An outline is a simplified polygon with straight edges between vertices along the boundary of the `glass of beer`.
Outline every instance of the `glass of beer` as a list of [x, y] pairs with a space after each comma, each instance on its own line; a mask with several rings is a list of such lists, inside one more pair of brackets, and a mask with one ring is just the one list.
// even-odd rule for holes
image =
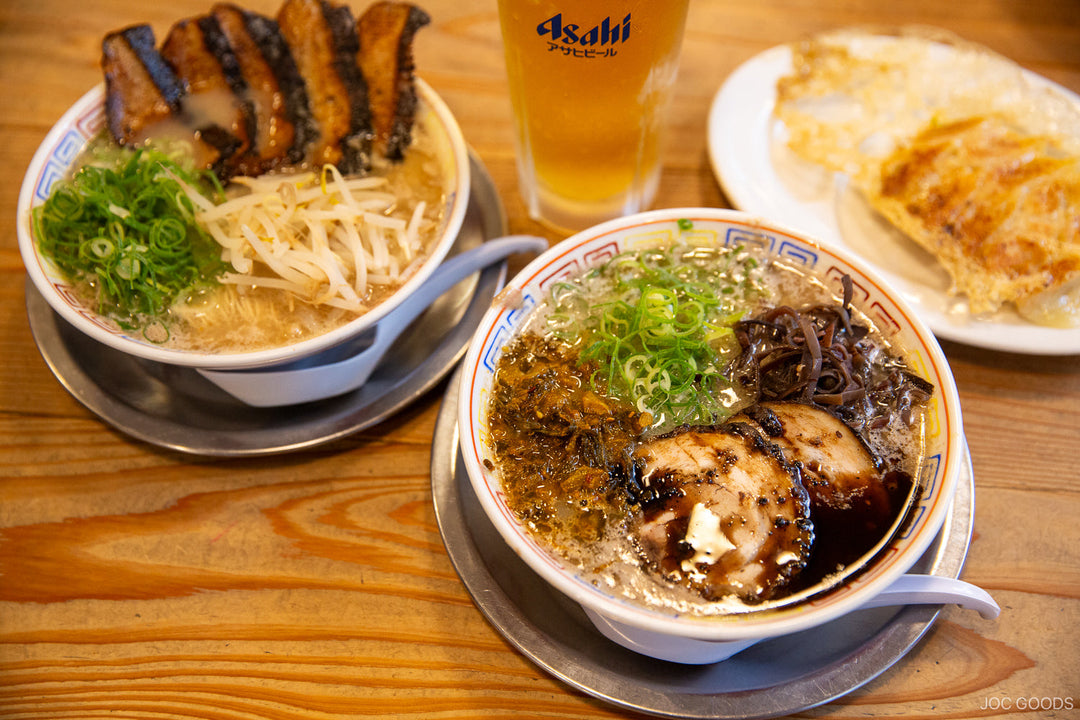
[[575, 231], [611, 218], [649, 208], [659, 185], [662, 130], [676, 75], [689, 0], [498, 0], [511, 97], [515, 118], [520, 189], [532, 217], [564, 231]]

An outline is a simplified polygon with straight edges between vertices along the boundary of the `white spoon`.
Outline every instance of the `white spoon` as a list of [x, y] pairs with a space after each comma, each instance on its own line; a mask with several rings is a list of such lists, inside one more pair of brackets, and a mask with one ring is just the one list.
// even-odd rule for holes
[[[739, 652], [768, 638], [756, 638], [740, 640], [718, 641], [672, 636], [616, 622], [587, 608], [583, 608], [599, 632], [609, 639], [631, 650], [655, 658], [686, 664], [710, 664], [724, 660]], [[900, 577], [876, 596], [860, 606], [857, 610], [889, 606], [928, 604], [956, 604], [965, 608], [977, 610], [985, 619], [996, 618], [1000, 611], [999, 606], [985, 590], [959, 579], [919, 574], [908, 574]]]
[[282, 368], [223, 371], [198, 369], [199, 373], [219, 387], [246, 404], [258, 407], [283, 406], [333, 397], [358, 388], [365, 383], [395, 339], [425, 310], [437, 299], [458, 283], [479, 270], [514, 254], [544, 251], [549, 246], [546, 239], [534, 236], [516, 235], [491, 240], [444, 261], [424, 283], [375, 325], [375, 340], [363, 350], [340, 361], [307, 366], [301, 361]]
[[907, 574], [898, 578], [884, 590], [860, 607], [867, 608], [901, 605], [930, 604], [955, 604], [963, 608], [975, 610], [985, 619], [994, 619], [1000, 614], [1000, 608], [987, 591], [973, 584], [957, 579], [931, 575]]

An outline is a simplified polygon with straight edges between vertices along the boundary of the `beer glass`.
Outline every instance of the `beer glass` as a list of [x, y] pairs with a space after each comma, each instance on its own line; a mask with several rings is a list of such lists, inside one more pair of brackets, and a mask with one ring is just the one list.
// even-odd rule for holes
[[565, 231], [576, 231], [604, 220], [649, 208], [659, 184], [662, 131], [677, 71], [689, 0], [498, 0], [511, 99], [516, 123], [517, 157], [520, 189], [531, 216]]

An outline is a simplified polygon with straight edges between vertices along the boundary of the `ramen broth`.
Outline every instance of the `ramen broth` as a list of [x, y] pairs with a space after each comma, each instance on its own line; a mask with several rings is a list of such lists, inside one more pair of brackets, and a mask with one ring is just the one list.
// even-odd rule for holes
[[[376, 156], [369, 176], [386, 179], [376, 190], [394, 196], [381, 214], [408, 223], [419, 206], [423, 207], [417, 226], [419, 246], [405, 253], [388, 242], [387, 249], [395, 273], [370, 274], [359, 309], [347, 310], [300, 297], [289, 291], [249, 284], [219, 283], [208, 277], [181, 296], [159, 317], [124, 318], [122, 323], [142, 325], [141, 332], [150, 342], [173, 349], [212, 353], [236, 353], [263, 350], [316, 337], [348, 323], [391, 296], [425, 260], [438, 240], [447, 192], [429, 118], [418, 116], [412, 133], [413, 141], [401, 162], [391, 162]], [[111, 316], [110, 308], [97, 303], [101, 294], [93, 278], [73, 282], [73, 291], [86, 306], [98, 309], [99, 314]], [[93, 157], [113, 142], [104, 136], [92, 142], [83, 157]], [[235, 185], [226, 187], [226, 199], [238, 195]]]
[[[653, 415], [593, 388], [596, 365], [575, 361], [580, 348], [547, 331], [551, 301], [539, 305], [520, 334], [508, 343], [500, 357], [487, 411], [493, 457], [490, 467], [499, 475], [508, 506], [541, 544], [580, 570], [581, 576], [604, 591], [656, 609], [700, 615], [717, 615], [759, 609], [768, 603], [736, 595], [706, 598], [698, 588], [665, 570], [644, 550], [639, 531], [657, 490], [644, 483], [633, 453], [651, 440], [687, 429], [655, 426]], [[900, 523], [923, 459], [923, 405], [915, 403], [904, 411], [904, 422], [875, 420], [855, 429], [884, 468], [893, 505], [889, 525]], [[843, 303], [818, 279], [798, 268], [775, 261], [762, 262], [758, 276], [761, 291], [745, 298], [747, 319], [781, 306], [797, 308]], [[780, 602], [839, 572], [859, 558], [850, 554], [839, 561], [833, 553], [851, 539], [837, 536], [832, 543], [816, 537], [818, 557], [805, 565], [799, 578], [767, 602]], [[892, 345], [866, 316], [851, 307], [852, 324], [867, 328], [867, 339], [859, 341], [885, 376], [903, 368], [902, 349]], [[755, 388], [740, 387], [725, 395], [729, 417], [745, 412], [759, 400]], [[843, 534], [842, 525], [823, 518], [817, 530]], [[672, 543], [687, 548], [681, 536]], [[889, 535], [886, 527], [875, 542]], [[858, 556], [870, 549], [861, 546]]]
[[[287, 291], [243, 285], [223, 284], [193, 296], [170, 309], [170, 315], [175, 321], [170, 346], [204, 352], [244, 352], [288, 344], [318, 336], [345, 324], [362, 314], [328, 305], [308, 302]], [[400, 163], [380, 163], [372, 172], [387, 179], [385, 190], [397, 198], [388, 215], [407, 221], [420, 203], [424, 204], [423, 218], [419, 226], [421, 246], [415, 255], [396, 257], [399, 274], [395, 279], [375, 278], [370, 280], [363, 298], [365, 308], [372, 308], [392, 295], [427, 257], [438, 238], [438, 230], [441, 224], [446, 190], [442, 183], [438, 158], [434, 155], [429, 137], [419, 122], [414, 134], [414, 143]], [[388, 251], [400, 254], [400, 250], [388, 244]]]

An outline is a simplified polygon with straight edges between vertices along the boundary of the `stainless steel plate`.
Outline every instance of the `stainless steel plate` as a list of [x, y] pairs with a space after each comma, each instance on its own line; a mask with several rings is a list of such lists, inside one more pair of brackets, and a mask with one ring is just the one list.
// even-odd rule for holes
[[[131, 357], [95, 341], [74, 329], [54, 312], [30, 282], [26, 285], [26, 303], [31, 330], [42, 356], [58, 380], [82, 404], [112, 426], [133, 437], [155, 445], [189, 453], [211, 456], [248, 456], [286, 452], [325, 443], [381, 422], [433, 388], [457, 364], [491, 299], [505, 281], [505, 262], [488, 268], [457, 285], [437, 301], [397, 340], [367, 383], [356, 391], [336, 398], [284, 408], [254, 408], [231, 397], [192, 370]], [[466, 218], [449, 257], [492, 238], [506, 234], [506, 218], [499, 198], [489, 175], [476, 156], [471, 157], [472, 184]]]
[[[858, 611], [814, 629], [760, 643], [726, 661], [712, 665], [690, 666], [649, 659], [606, 640], [592, 625], [579, 606], [551, 587], [518, 558], [489, 522], [473, 492], [459, 454], [456, 414], [459, 370], [449, 384], [436, 422], [431, 463], [432, 485], [437, 519], [449, 556], [476, 605], [500, 634], [537, 665], [571, 686], [617, 706], [662, 717], [725, 719], [769, 718], [797, 712], [837, 699], [886, 671], [914, 647], [932, 625], [941, 610], [936, 605]], [[973, 513], [973, 477], [969, 457], [956, 497], [940, 535], [911, 571], [953, 577], [958, 577], [970, 542]]]

